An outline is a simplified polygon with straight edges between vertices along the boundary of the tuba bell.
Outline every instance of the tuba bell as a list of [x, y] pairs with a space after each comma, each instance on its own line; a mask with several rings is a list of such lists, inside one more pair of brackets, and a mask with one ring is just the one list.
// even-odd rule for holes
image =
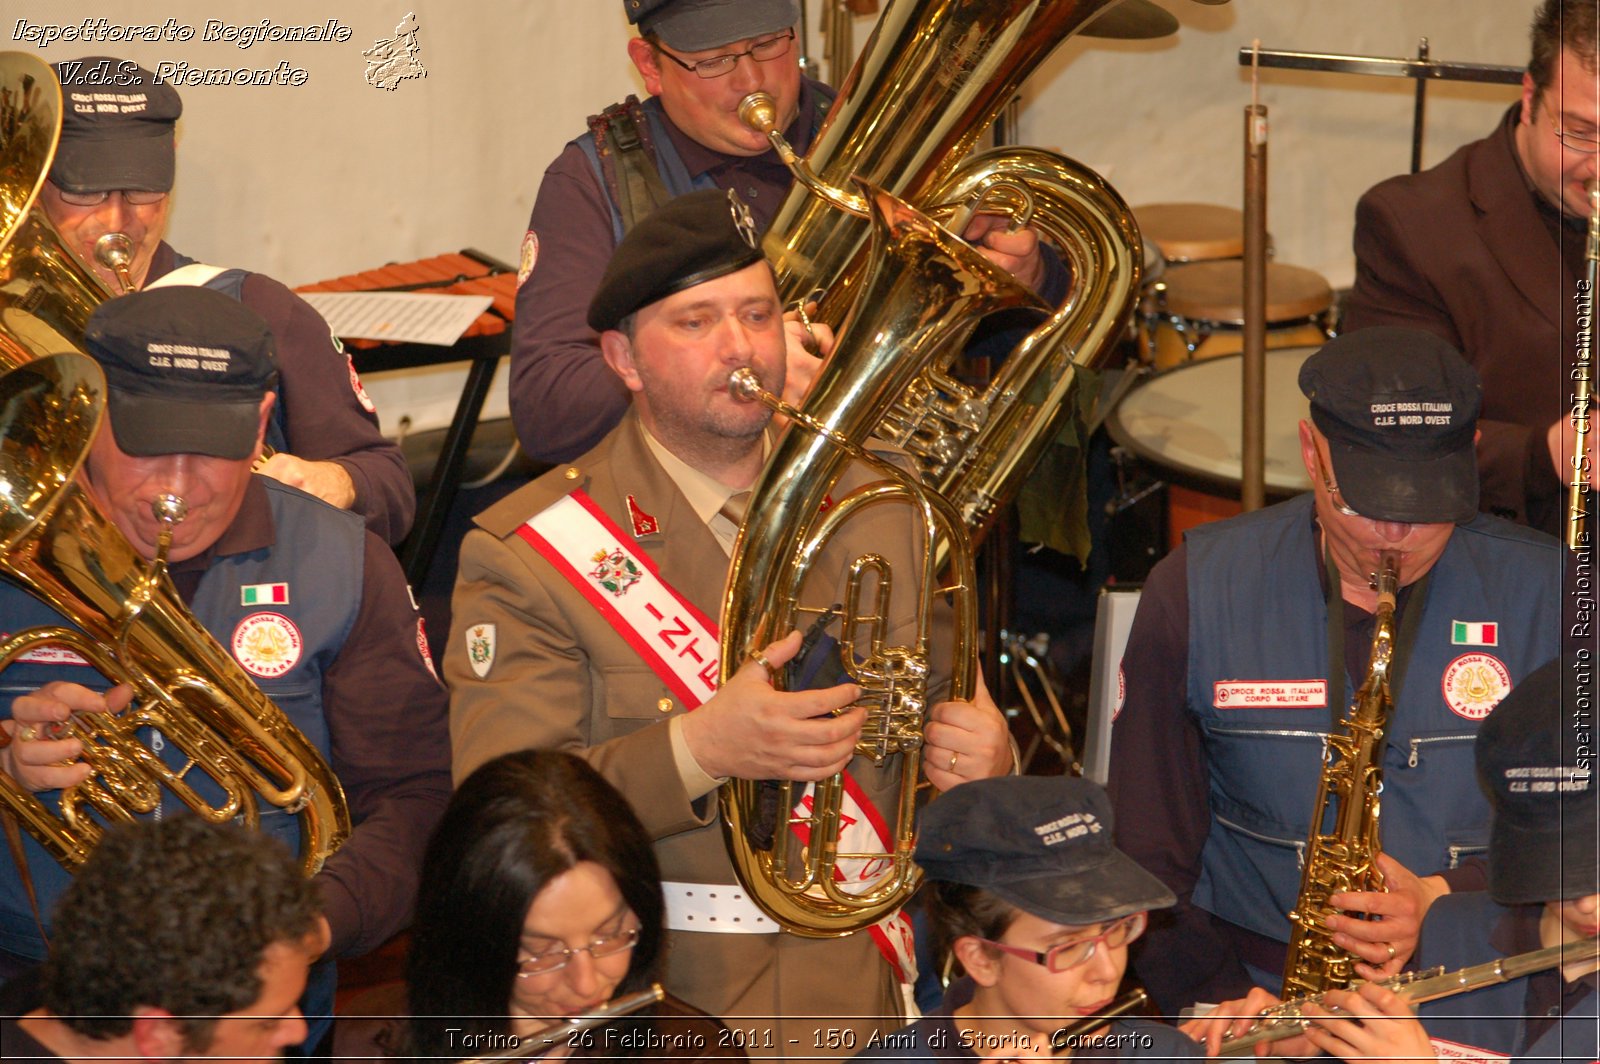
[[888, 190], [959, 235], [976, 212], [1004, 214], [1017, 226], [1032, 226], [1056, 246], [1073, 276], [1068, 298], [1020, 343], [988, 384], [979, 388], [960, 381], [950, 369], [960, 348], [906, 354], [925, 366], [874, 431], [912, 454], [927, 483], [957, 506], [975, 536], [981, 536], [1069, 417], [1078, 370], [1103, 364], [1122, 335], [1138, 294], [1144, 254], [1137, 224], [1123, 199], [1093, 170], [1059, 154], [1032, 148], [1000, 148], [968, 156], [1024, 80], [1060, 43], [1115, 7], [1122, 0], [997, 0], [985, 4], [944, 0], [890, 0], [803, 162], [783, 141], [770, 100], [747, 98], [741, 112], [747, 125], [766, 134], [798, 178], [764, 237], [764, 250], [777, 275], [780, 298], [795, 303], [821, 292], [817, 317], [837, 327], [860, 297], [870, 225], [861, 200], [845, 191], [854, 178]]
[[[0, 573], [47, 604], [72, 624], [19, 632], [0, 642], [0, 671], [34, 651], [77, 654], [110, 680], [132, 684], [137, 702], [122, 714], [77, 714], [69, 726], [94, 772], [85, 783], [62, 791], [59, 815], [9, 776], [0, 772], [0, 800], [53, 858], [70, 870], [79, 867], [97, 844], [105, 822], [126, 821], [159, 808], [163, 788], [205, 820], [258, 822], [262, 804], [276, 807], [299, 817], [302, 869], [313, 874], [348, 837], [351, 822], [341, 786], [320, 754], [186, 609], [159, 560], [148, 564], [95, 506], [80, 469], [103, 417], [106, 384], [97, 364], [81, 350], [82, 337], [92, 311], [115, 294], [70, 251], [37, 203], [61, 133], [61, 90], [51, 68], [32, 54], [0, 52]], [[217, 783], [222, 798], [207, 798], [138, 738], [141, 726], [154, 727]]]

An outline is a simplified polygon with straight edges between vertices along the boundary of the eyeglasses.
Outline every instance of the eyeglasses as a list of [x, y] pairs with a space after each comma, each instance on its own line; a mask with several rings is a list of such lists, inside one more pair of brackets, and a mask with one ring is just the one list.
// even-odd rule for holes
[[1004, 952], [1046, 967], [1051, 973], [1061, 973], [1083, 965], [1094, 957], [1101, 942], [1109, 949], [1122, 947], [1137, 939], [1147, 927], [1148, 913], [1139, 912], [1118, 920], [1097, 935], [1058, 944], [1043, 952], [1029, 950], [986, 939], [978, 940]]
[[1553, 132], [1562, 145], [1574, 151], [1588, 153], [1600, 152], [1600, 139], [1596, 139], [1596, 133], [1593, 129], [1583, 134], [1573, 133], [1560, 126], [1561, 116], [1547, 106], [1547, 111], [1551, 119]]
[[584, 946], [577, 949], [560, 948], [533, 955], [519, 960], [518, 978], [554, 973], [566, 967], [577, 953], [586, 952], [595, 960], [625, 952], [632, 949], [636, 944], [640, 934], [640, 928], [630, 928], [622, 931], [597, 937]]
[[757, 40], [748, 50], [727, 53], [691, 63], [684, 61], [658, 45], [656, 49], [684, 69], [692, 71], [701, 79], [714, 79], [732, 73], [741, 57], [748, 56], [758, 62], [767, 62], [787, 54], [795, 31], [791, 28], [779, 34]]
[[1352, 517], [1363, 517], [1363, 515], [1346, 504], [1341, 495], [1337, 484], [1333, 481], [1325, 464], [1321, 449], [1315, 445], [1318, 473], [1332, 505], [1341, 514]]
[[114, 192], [121, 195], [127, 204], [137, 206], [150, 205], [161, 202], [168, 196], [167, 192], [136, 190], [121, 190], [90, 192], [73, 192], [58, 188], [57, 193], [62, 201], [72, 206], [87, 207], [94, 207], [105, 203]]

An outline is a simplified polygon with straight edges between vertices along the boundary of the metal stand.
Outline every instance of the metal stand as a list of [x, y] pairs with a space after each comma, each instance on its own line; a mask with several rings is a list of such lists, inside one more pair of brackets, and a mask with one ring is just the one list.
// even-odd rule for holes
[[1307, 52], [1259, 50], [1246, 46], [1239, 49], [1239, 65], [1373, 76], [1413, 78], [1416, 82], [1412, 137], [1411, 172], [1420, 170], [1424, 120], [1426, 83], [1431, 80], [1505, 84], [1520, 84], [1524, 71], [1521, 67], [1492, 64], [1444, 62], [1430, 60], [1427, 38], [1421, 38], [1416, 58], [1390, 58]]

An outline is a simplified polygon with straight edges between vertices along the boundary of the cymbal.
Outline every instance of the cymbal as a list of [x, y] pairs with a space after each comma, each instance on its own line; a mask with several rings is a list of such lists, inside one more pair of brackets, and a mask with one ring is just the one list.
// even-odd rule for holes
[[1107, 39], [1154, 39], [1177, 33], [1179, 23], [1175, 16], [1148, 0], [1123, 0], [1089, 22], [1080, 32], [1082, 36]]

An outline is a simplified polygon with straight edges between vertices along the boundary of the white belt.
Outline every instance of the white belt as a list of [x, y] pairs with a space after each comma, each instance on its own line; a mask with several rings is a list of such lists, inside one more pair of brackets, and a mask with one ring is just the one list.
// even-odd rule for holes
[[776, 934], [781, 930], [780, 925], [759, 908], [739, 885], [662, 882], [668, 930], [711, 933], [750, 934]]

